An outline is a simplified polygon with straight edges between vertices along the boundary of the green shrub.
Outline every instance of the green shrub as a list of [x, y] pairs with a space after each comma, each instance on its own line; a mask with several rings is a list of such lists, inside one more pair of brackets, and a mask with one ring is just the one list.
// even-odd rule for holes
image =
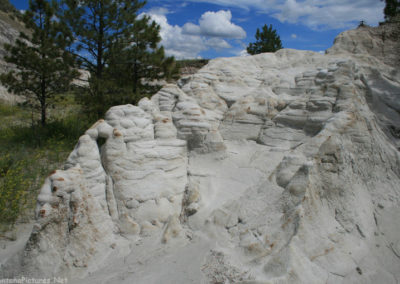
[[0, 134], [3, 138], [3, 144], [22, 144], [29, 147], [42, 147], [53, 143], [53, 142], [58, 140], [73, 144], [76, 143], [77, 139], [87, 129], [89, 124], [83, 117], [73, 115], [60, 119], [51, 121], [44, 127], [37, 124], [29, 126], [17, 125], [6, 128], [0, 129]]
[[[0, 118], [3, 119], [7, 117], [9, 124], [3, 125], [0, 129], [0, 231], [10, 228], [19, 220], [33, 217], [33, 208], [35, 207], [37, 194], [45, 179], [52, 171], [61, 167], [72, 150], [78, 139], [88, 127], [89, 123], [79, 114], [72, 112], [65, 114], [63, 118], [51, 119], [46, 127], [34, 124], [29, 119], [24, 121], [18, 118], [24, 110], [20, 107], [10, 107], [0, 105]], [[61, 114], [57, 110], [53, 113]], [[13, 108], [13, 113], [8, 110]]]
[[17, 111], [17, 107], [13, 105], [4, 104], [0, 104], [0, 115], [3, 116], [8, 116], [12, 115]]
[[20, 215], [21, 211], [24, 207], [26, 205], [28, 193], [27, 188], [30, 188], [31, 181], [25, 178], [25, 169], [27, 165], [27, 161], [23, 160], [12, 163], [12, 158], [8, 155], [0, 158], [1, 172], [2, 174], [0, 180], [0, 222], [2, 228], [12, 227], [12, 226]]

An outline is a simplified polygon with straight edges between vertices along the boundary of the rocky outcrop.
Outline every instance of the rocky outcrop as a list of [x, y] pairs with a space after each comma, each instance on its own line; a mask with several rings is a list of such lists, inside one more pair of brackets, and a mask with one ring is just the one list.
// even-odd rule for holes
[[[341, 34], [327, 55], [311, 52], [285, 49], [272, 54], [263, 54], [251, 57], [214, 59], [197, 73], [175, 85], [167, 85], [150, 99], [142, 99], [137, 106], [127, 105], [113, 107], [79, 139], [63, 170], [57, 171], [47, 179], [38, 198], [37, 224], [24, 251], [1, 268], [2, 276], [28, 275], [84, 277], [86, 283], [397, 283], [400, 278], [400, 159], [396, 101], [400, 93], [400, 77], [395, 65], [388, 64], [386, 55], [378, 52], [380, 39], [375, 29], [360, 29]], [[398, 34], [392, 33], [395, 38], [384, 45], [398, 44]]]
[[341, 56], [345, 55], [350, 56], [356, 60], [358, 64], [363, 70], [363, 75], [362, 79], [367, 87], [367, 102], [371, 110], [376, 113], [379, 124], [385, 133], [398, 148], [400, 147], [400, 107], [399, 80], [400, 74], [398, 68], [400, 65], [400, 33], [399, 22], [395, 23], [385, 23], [376, 28], [364, 27], [342, 33], [335, 40], [334, 46], [327, 51], [328, 54]]
[[[0, 73], [4, 73], [9, 71], [14, 67], [4, 61], [4, 56], [6, 55], [6, 51], [3, 44], [12, 44], [19, 35], [22, 30], [26, 32], [24, 27], [22, 23], [14, 16], [9, 12], [0, 11]], [[10, 103], [14, 103], [21, 100], [13, 94], [10, 94], [4, 86], [0, 85], [0, 100]]]

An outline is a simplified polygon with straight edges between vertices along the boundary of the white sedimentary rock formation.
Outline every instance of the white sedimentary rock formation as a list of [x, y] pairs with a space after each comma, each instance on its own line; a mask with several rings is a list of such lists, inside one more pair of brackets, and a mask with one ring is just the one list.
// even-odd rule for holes
[[[150, 99], [142, 99], [138, 106], [127, 105], [114, 107], [79, 139], [63, 170], [57, 171], [47, 179], [38, 198], [37, 223], [25, 250], [2, 268], [2, 275], [42, 275], [84, 278], [84, 283], [397, 283], [400, 279], [400, 175], [399, 128], [400, 74], [395, 61], [388, 61], [380, 46], [379, 30], [361, 28], [340, 35], [334, 47], [325, 55], [313, 52], [284, 49], [272, 54], [213, 60], [196, 74], [173, 85], [168, 85]], [[398, 34], [394, 33], [383, 46], [399, 44]], [[395, 27], [388, 26], [377, 28], [385, 32]]]

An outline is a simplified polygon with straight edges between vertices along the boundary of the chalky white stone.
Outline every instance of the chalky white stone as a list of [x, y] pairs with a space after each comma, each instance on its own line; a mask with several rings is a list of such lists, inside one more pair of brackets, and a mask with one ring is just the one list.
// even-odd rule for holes
[[[2, 267], [2, 275], [18, 275], [23, 271], [33, 275], [65, 275], [89, 283], [397, 283], [400, 279], [400, 188], [399, 119], [400, 73], [394, 59], [390, 61], [382, 51], [380, 31], [391, 31], [393, 26], [375, 28], [361, 28], [341, 34], [327, 54], [287, 49], [249, 57], [215, 59], [191, 77], [174, 84], [167, 85], [150, 99], [142, 99], [137, 106], [127, 105], [113, 107], [79, 139], [63, 170], [57, 171], [47, 179], [38, 198], [37, 223], [23, 254]], [[398, 33], [391, 36], [387, 44], [399, 45]]]

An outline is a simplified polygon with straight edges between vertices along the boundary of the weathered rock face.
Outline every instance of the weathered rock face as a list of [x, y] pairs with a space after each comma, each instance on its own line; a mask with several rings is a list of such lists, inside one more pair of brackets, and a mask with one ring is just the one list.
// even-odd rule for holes
[[[399, 87], [400, 45], [400, 33], [399, 24], [385, 24], [375, 28], [363, 27], [340, 34], [335, 40], [334, 46], [328, 50], [328, 54], [337, 55], [349, 55], [356, 60], [358, 64], [363, 70], [363, 77], [361, 77], [367, 89], [367, 101], [370, 108], [377, 116], [378, 121], [382, 129], [396, 146], [398, 149], [400, 146], [400, 100]], [[382, 64], [383, 63], [392, 68], [384, 68]]]
[[[10, 15], [13, 13], [7, 13], [0, 10], [0, 73], [4, 73], [9, 71], [14, 67], [4, 61], [4, 56], [7, 54], [4, 48], [4, 44], [12, 44], [19, 35], [21, 31], [26, 32], [22, 23], [15, 18]], [[13, 94], [10, 94], [4, 86], [0, 85], [0, 100], [10, 103], [14, 103], [21, 100]]]
[[[364, 31], [359, 29], [341, 35], [328, 54], [283, 49], [274, 54], [263, 54], [251, 57], [215, 59], [191, 77], [180, 81], [178, 85], [168, 85], [150, 99], [141, 100], [138, 106], [127, 105], [110, 108], [104, 119], [96, 123], [82, 136], [67, 162], [64, 170], [57, 171], [46, 180], [38, 199], [38, 222], [23, 253], [1, 269], [4, 275], [67, 275], [71, 277], [86, 277], [86, 283], [267, 283], [397, 283], [400, 279], [400, 161], [398, 129], [400, 75], [394, 64], [390, 65], [385, 54], [377, 55], [375, 29], [369, 32], [373, 44], [365, 48]], [[350, 44], [357, 45], [364, 55], [353, 55]], [[398, 33], [393, 33], [388, 44], [398, 44]]]

